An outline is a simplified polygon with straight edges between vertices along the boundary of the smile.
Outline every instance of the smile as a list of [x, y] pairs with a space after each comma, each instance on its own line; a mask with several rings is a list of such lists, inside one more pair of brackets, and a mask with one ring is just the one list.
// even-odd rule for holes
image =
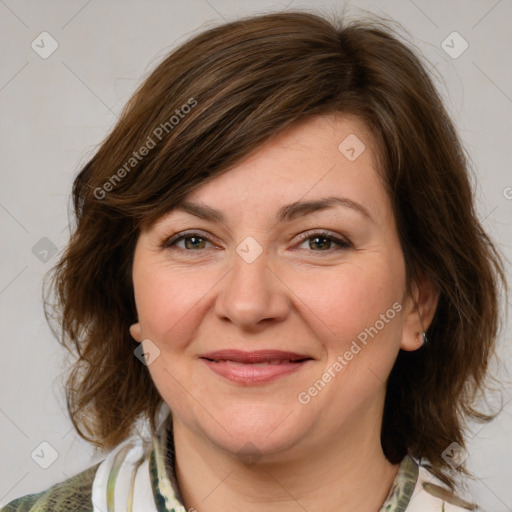
[[248, 352], [233, 350], [223, 350], [202, 355], [201, 359], [208, 368], [218, 375], [226, 379], [239, 384], [252, 385], [267, 383], [295, 372], [307, 365], [313, 359], [307, 355], [290, 352], [270, 350], [264, 350]]

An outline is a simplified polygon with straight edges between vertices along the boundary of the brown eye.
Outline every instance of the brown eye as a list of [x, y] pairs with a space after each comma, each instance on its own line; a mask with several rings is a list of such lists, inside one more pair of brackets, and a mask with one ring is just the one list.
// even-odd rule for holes
[[[210, 240], [206, 237], [194, 232], [192, 233], [183, 233], [176, 235], [172, 237], [168, 240], [164, 242], [163, 247], [168, 248], [176, 248], [187, 251], [195, 251], [207, 248], [205, 244], [209, 243], [211, 244]], [[184, 245], [177, 245], [183, 242], [184, 242]]]
[[320, 248], [328, 249], [330, 248], [332, 240], [327, 237], [317, 237], [309, 238], [310, 242], [309, 247], [312, 249]]
[[203, 238], [199, 237], [192, 236], [190, 237], [184, 237], [181, 239], [185, 241], [185, 248], [190, 249], [200, 249], [204, 248], [205, 241]]
[[302, 237], [301, 244], [308, 241], [308, 247], [314, 252], [334, 252], [330, 250], [333, 244], [339, 248], [333, 250], [347, 249], [352, 247], [351, 244], [338, 238], [333, 236], [328, 233], [322, 232], [320, 233], [307, 233]]

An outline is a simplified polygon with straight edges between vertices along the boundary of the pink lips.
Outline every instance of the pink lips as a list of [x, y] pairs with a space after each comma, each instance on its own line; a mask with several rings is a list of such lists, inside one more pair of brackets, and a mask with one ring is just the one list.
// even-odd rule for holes
[[309, 356], [292, 352], [272, 350], [263, 350], [247, 352], [236, 350], [221, 350], [200, 355], [204, 362], [212, 371], [221, 376], [236, 383], [249, 385], [263, 383], [271, 381], [294, 372], [306, 365], [312, 358]]

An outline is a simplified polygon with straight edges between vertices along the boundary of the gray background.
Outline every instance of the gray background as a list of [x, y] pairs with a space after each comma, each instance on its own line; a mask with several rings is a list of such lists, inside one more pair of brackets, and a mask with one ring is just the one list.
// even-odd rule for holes
[[[510, 260], [512, 236], [512, 190], [511, 153], [512, 139], [511, 0], [431, 1], [416, 0], [332, 2], [203, 0], [177, 1], [59, 1], [0, 0], [0, 131], [0, 223], [1, 229], [0, 304], [2, 335], [0, 406], [0, 506], [20, 495], [41, 490], [80, 471], [104, 457], [77, 437], [66, 414], [61, 386], [65, 368], [64, 351], [50, 333], [43, 315], [41, 289], [43, 275], [57, 259], [55, 252], [63, 248], [69, 235], [67, 209], [73, 177], [112, 127], [133, 90], [171, 48], [205, 28], [250, 13], [305, 7], [327, 12], [346, 10], [348, 16], [357, 17], [363, 9], [400, 21], [425, 56], [472, 159], [477, 176], [477, 206], [485, 227]], [[509, 385], [504, 393], [505, 408], [499, 418], [487, 426], [473, 425], [469, 442], [469, 466], [478, 478], [469, 484], [472, 496], [489, 512], [512, 511], [512, 395]], [[512, 358], [510, 331], [505, 326], [498, 350], [503, 362], [500, 375], [507, 378]], [[58, 44], [57, 50], [44, 60], [39, 54], [52, 48], [49, 37], [39, 35], [46, 30]], [[452, 58], [463, 49], [466, 40], [469, 47], [457, 58]]]

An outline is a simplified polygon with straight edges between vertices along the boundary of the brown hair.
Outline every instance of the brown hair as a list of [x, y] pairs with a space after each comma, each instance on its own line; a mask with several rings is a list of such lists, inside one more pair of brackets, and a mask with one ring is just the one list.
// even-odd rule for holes
[[[453, 489], [455, 483], [441, 454], [453, 441], [464, 447], [463, 431], [467, 417], [487, 421], [493, 417], [474, 410], [475, 399], [487, 388], [487, 373], [499, 327], [499, 285], [505, 283], [501, 258], [477, 219], [466, 158], [455, 129], [420, 59], [387, 25], [377, 21], [344, 23], [305, 12], [283, 12], [248, 18], [218, 26], [197, 35], [168, 55], [141, 85], [126, 106], [117, 125], [75, 179], [73, 193], [76, 227], [63, 255], [50, 277], [57, 301], [53, 311], [47, 303], [47, 316], [57, 315], [62, 342], [77, 354], [67, 382], [67, 405], [73, 422], [81, 436], [101, 447], [110, 448], [126, 438], [138, 418], [148, 418], [154, 430], [156, 410], [162, 401], [145, 366], [133, 354], [138, 344], [130, 337], [129, 326], [137, 319], [131, 279], [131, 264], [138, 233], [180, 202], [188, 193], [219, 175], [296, 121], [328, 113], [352, 114], [361, 119], [371, 131], [377, 143], [383, 175], [393, 207], [405, 258], [408, 287], [421, 271], [433, 280], [441, 295], [428, 335], [429, 343], [417, 352], [400, 351], [388, 381], [381, 440], [385, 456], [395, 464], [407, 454], [428, 460], [434, 473]], [[468, 473], [462, 464], [457, 471]]]

